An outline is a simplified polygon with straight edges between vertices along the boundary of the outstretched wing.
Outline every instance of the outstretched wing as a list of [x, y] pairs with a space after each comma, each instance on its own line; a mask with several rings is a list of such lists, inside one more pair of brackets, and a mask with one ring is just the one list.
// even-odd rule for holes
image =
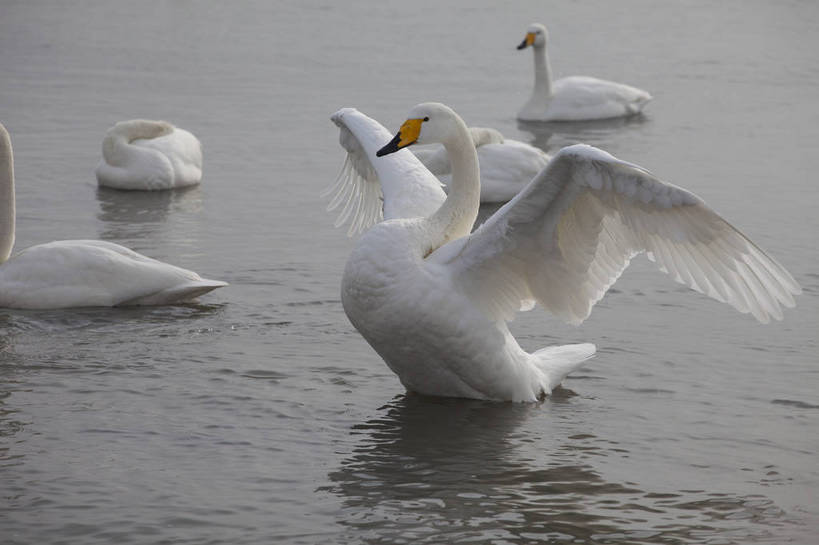
[[430, 215], [442, 204], [446, 197], [439, 182], [410, 151], [404, 150], [379, 158], [374, 154], [393, 137], [381, 124], [353, 108], [343, 108], [330, 117], [340, 130], [339, 144], [347, 151], [346, 160], [335, 183], [324, 192], [323, 196], [333, 195], [327, 209], [331, 211], [341, 207], [341, 211], [335, 223], [336, 228], [350, 220], [349, 236], [363, 231], [383, 219], [422, 217]]
[[782, 318], [781, 306], [793, 307], [793, 295], [802, 291], [789, 273], [691, 192], [659, 180], [644, 169], [589, 146], [577, 145], [562, 149], [531, 183], [469, 236], [443, 246], [427, 258], [457, 277], [457, 284], [483, 306], [488, 315], [509, 320], [517, 310], [535, 301], [571, 324], [583, 321], [636, 254], [643, 252], [675, 280], [753, 316], [761, 322]]

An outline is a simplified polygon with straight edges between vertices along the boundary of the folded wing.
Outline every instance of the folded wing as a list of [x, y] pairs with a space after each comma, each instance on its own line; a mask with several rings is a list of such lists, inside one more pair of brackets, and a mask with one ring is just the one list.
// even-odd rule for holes
[[428, 259], [458, 278], [456, 284], [483, 307], [489, 316], [508, 320], [535, 301], [569, 323], [582, 323], [635, 255], [643, 252], [677, 281], [754, 317], [762, 323], [782, 318], [782, 306], [791, 308], [800, 289], [788, 271], [712, 210], [699, 197], [679, 187], [661, 181], [643, 168], [617, 159], [591, 146], [579, 145], [563, 148], [542, 171], [514, 198], [469, 236], [452, 242], [433, 253]]

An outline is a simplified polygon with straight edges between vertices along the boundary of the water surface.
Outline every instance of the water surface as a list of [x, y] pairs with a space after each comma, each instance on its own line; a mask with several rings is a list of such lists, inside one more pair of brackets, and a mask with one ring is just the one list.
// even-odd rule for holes
[[[0, 9], [0, 118], [12, 134], [16, 155], [19, 248], [65, 237], [111, 240], [232, 284], [191, 305], [164, 308], [43, 311], [0, 310], [0, 539], [4, 543], [247, 543], [813, 543], [818, 532], [819, 410], [816, 332], [819, 312], [816, 236], [819, 57], [819, 10], [812, 2], [722, 2], [514, 3], [481, 1], [459, 2], [3, 2]], [[472, 125], [490, 126], [551, 151], [579, 141], [598, 145], [700, 195], [790, 269], [806, 291], [783, 322], [765, 326], [672, 282], [642, 259], [636, 261], [581, 327], [570, 327], [539, 310], [520, 316], [512, 328], [526, 349], [567, 342], [594, 341], [600, 353], [543, 403], [520, 405], [406, 396], [396, 378], [347, 321], [339, 301], [339, 281], [351, 243], [333, 224], [318, 193], [332, 181], [344, 158], [329, 116], [340, 107], [355, 106], [395, 130], [412, 104], [429, 100], [447, 102]], [[164, 118], [200, 136], [206, 157], [203, 184], [189, 191], [138, 195], [97, 189], [93, 175], [103, 134], [116, 121], [135, 117]], [[550, 25], [552, 67], [558, 76], [588, 73], [650, 89], [656, 99], [639, 119], [586, 124], [538, 125], [516, 123], [514, 113], [529, 95], [531, 54], [514, 50], [533, 20]]]

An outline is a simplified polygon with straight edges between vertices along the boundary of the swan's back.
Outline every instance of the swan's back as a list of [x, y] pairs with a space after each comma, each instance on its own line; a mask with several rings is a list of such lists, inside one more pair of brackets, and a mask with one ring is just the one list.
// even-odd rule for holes
[[652, 98], [648, 92], [628, 85], [586, 76], [572, 76], [557, 80], [554, 84], [553, 91], [546, 113], [550, 120], [565, 121], [613, 118], [638, 114]]
[[99, 306], [152, 305], [183, 302], [228, 284], [220, 281], [204, 279], [194, 272], [150, 258], [119, 245], [105, 241], [85, 240], [54, 241], [31, 247], [15, 255], [0, 267], [0, 307], [37, 309]]
[[200, 141], [191, 133], [183, 129], [175, 128], [172, 133], [151, 139], [139, 139], [132, 141], [134, 145], [154, 149], [162, 153], [170, 160], [174, 173], [174, 187], [184, 187], [197, 184], [201, 181], [203, 157]]

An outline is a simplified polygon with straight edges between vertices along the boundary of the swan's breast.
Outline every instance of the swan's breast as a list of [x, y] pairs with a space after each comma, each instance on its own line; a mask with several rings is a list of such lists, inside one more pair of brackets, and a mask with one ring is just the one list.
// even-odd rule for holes
[[491, 384], [504, 383], [505, 369], [513, 364], [503, 332], [494, 323], [487, 319], [453, 283], [453, 279], [442, 266], [424, 261], [419, 249], [424, 233], [413, 228], [412, 220], [399, 220], [379, 223], [364, 234], [348, 260], [342, 283], [342, 303], [350, 321], [410, 390], [435, 395], [457, 395], [469, 397], [490, 397]]

